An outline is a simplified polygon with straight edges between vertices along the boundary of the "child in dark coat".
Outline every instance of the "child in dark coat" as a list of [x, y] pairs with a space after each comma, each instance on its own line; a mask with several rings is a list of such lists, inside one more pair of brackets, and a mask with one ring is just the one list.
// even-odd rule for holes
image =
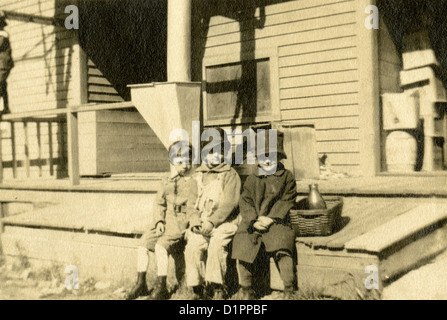
[[[294, 205], [297, 194], [296, 189], [296, 182], [293, 174], [279, 162], [287, 157], [282, 147], [283, 135], [278, 132], [277, 150], [271, 150], [267, 159], [258, 159], [258, 165], [259, 169], [257, 174], [249, 176], [244, 184], [242, 193], [239, 203], [241, 221], [233, 241], [232, 258], [237, 260], [237, 265], [241, 299], [253, 299], [254, 295], [252, 290], [254, 263], [260, 251], [264, 250], [273, 257], [278, 267], [284, 286], [284, 298], [290, 298], [294, 289], [294, 269], [293, 256], [295, 241], [295, 234], [290, 224], [289, 211]], [[266, 144], [270, 140], [266, 137]], [[266, 264], [265, 268], [270, 267]]]

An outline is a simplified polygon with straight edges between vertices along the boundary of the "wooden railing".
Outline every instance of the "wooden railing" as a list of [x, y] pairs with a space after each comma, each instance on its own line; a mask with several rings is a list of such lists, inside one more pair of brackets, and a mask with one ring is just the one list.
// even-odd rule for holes
[[[66, 116], [67, 121], [68, 159], [68, 174], [71, 185], [80, 185], [79, 154], [79, 145], [78, 122], [78, 113], [83, 112], [87, 112], [131, 108], [135, 107], [132, 102], [119, 102], [121, 103], [99, 104], [87, 104], [65, 108], [30, 111], [19, 113], [6, 114], [1, 117], [1, 121], [5, 121], [13, 123], [18, 122], [36, 121], [38, 119], [51, 116]], [[4, 182], [3, 181], [2, 142], [1, 131], [0, 129], [0, 183]]]

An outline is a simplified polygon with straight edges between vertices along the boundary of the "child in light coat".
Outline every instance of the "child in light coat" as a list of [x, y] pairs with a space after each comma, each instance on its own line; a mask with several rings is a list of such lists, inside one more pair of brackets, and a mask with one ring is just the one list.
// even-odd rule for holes
[[[198, 185], [198, 199], [196, 207], [197, 211], [195, 219], [191, 221], [190, 228], [187, 233], [187, 243], [185, 251], [186, 277], [186, 283], [195, 298], [202, 298], [204, 287], [208, 283], [213, 299], [222, 299], [227, 295], [224, 281], [227, 270], [228, 247], [236, 231], [239, 220], [237, 208], [240, 195], [241, 183], [239, 176], [230, 164], [224, 164], [224, 151], [229, 142], [225, 138], [223, 142], [207, 145], [214, 150], [209, 153], [204, 162], [196, 171], [196, 178]], [[224, 138], [223, 130], [219, 130], [220, 136]]]
[[196, 215], [195, 205], [197, 200], [197, 183], [191, 176], [192, 147], [186, 142], [180, 142], [172, 145], [169, 149], [171, 168], [171, 176], [164, 180], [162, 187], [158, 193], [156, 202], [154, 208], [154, 213], [152, 226], [144, 233], [141, 240], [141, 244], [138, 248], [138, 266], [137, 264], [138, 277], [137, 282], [125, 298], [129, 300], [135, 299], [141, 296], [147, 296], [150, 294], [146, 282], [146, 277], [149, 260], [149, 251], [155, 252], [157, 264], [157, 278], [151, 298], [157, 300], [170, 298], [166, 284], [168, 269], [168, 255], [176, 246], [180, 245], [183, 252], [185, 231], [189, 228], [191, 218]]

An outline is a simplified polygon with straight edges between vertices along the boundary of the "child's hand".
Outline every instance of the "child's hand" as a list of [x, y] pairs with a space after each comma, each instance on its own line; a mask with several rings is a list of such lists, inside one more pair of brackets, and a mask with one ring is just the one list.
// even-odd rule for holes
[[158, 222], [156, 226], [156, 235], [159, 236], [163, 235], [165, 232], [165, 224], [162, 222]]
[[191, 228], [191, 231], [196, 234], [199, 234], [203, 233], [201, 231], [201, 227], [199, 226], [195, 226]]
[[206, 236], [210, 236], [213, 229], [214, 229], [214, 225], [210, 222], [208, 221], [206, 221], [202, 223], [201, 231], [202, 235]]
[[261, 223], [265, 228], [269, 228], [274, 222], [274, 220], [269, 217], [265, 216], [262, 216], [258, 217], [257, 221]]
[[253, 225], [253, 228], [257, 230], [258, 231], [266, 231], [267, 229], [268, 228], [264, 226], [260, 221], [256, 221]]

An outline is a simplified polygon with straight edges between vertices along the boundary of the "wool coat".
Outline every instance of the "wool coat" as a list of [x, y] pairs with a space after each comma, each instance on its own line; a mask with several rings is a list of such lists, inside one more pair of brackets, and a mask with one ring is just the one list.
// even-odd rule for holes
[[[275, 173], [271, 175], [262, 176], [256, 175], [252, 175], [248, 177], [243, 187], [243, 191], [239, 203], [240, 215], [242, 219], [240, 223], [236, 234], [233, 240], [232, 251], [232, 258], [236, 259], [249, 263], [253, 263], [257, 256], [263, 242], [267, 252], [275, 252], [281, 250], [294, 251], [295, 234], [290, 224], [289, 210], [293, 208], [297, 194], [296, 189], [296, 182], [292, 173], [284, 168], [283, 164], [279, 164]], [[260, 216], [266, 216], [272, 218], [274, 222], [267, 231], [261, 232], [253, 228], [253, 225]]]
[[[241, 189], [241, 181], [239, 176], [235, 170], [228, 164], [223, 163], [215, 167], [209, 169], [204, 163], [196, 170], [196, 174], [200, 174], [202, 179], [201, 183], [203, 188], [205, 188], [209, 185], [221, 175], [221, 192], [218, 203], [215, 203], [211, 215], [207, 220], [212, 223], [215, 229], [226, 222], [232, 222], [236, 221], [238, 213], [238, 205]], [[196, 211], [196, 214], [192, 216], [190, 227], [199, 226], [201, 225], [202, 217], [203, 212]], [[199, 188], [199, 194], [200, 192], [200, 186]], [[200, 211], [203, 208], [199, 208]]]
[[163, 222], [166, 228], [165, 235], [181, 237], [186, 231], [193, 216], [198, 215], [195, 205], [197, 198], [197, 182], [191, 177], [183, 177], [178, 175], [173, 177], [165, 178], [162, 184], [162, 187], [157, 194], [157, 199], [155, 204], [152, 228], [155, 228], [158, 222]]

